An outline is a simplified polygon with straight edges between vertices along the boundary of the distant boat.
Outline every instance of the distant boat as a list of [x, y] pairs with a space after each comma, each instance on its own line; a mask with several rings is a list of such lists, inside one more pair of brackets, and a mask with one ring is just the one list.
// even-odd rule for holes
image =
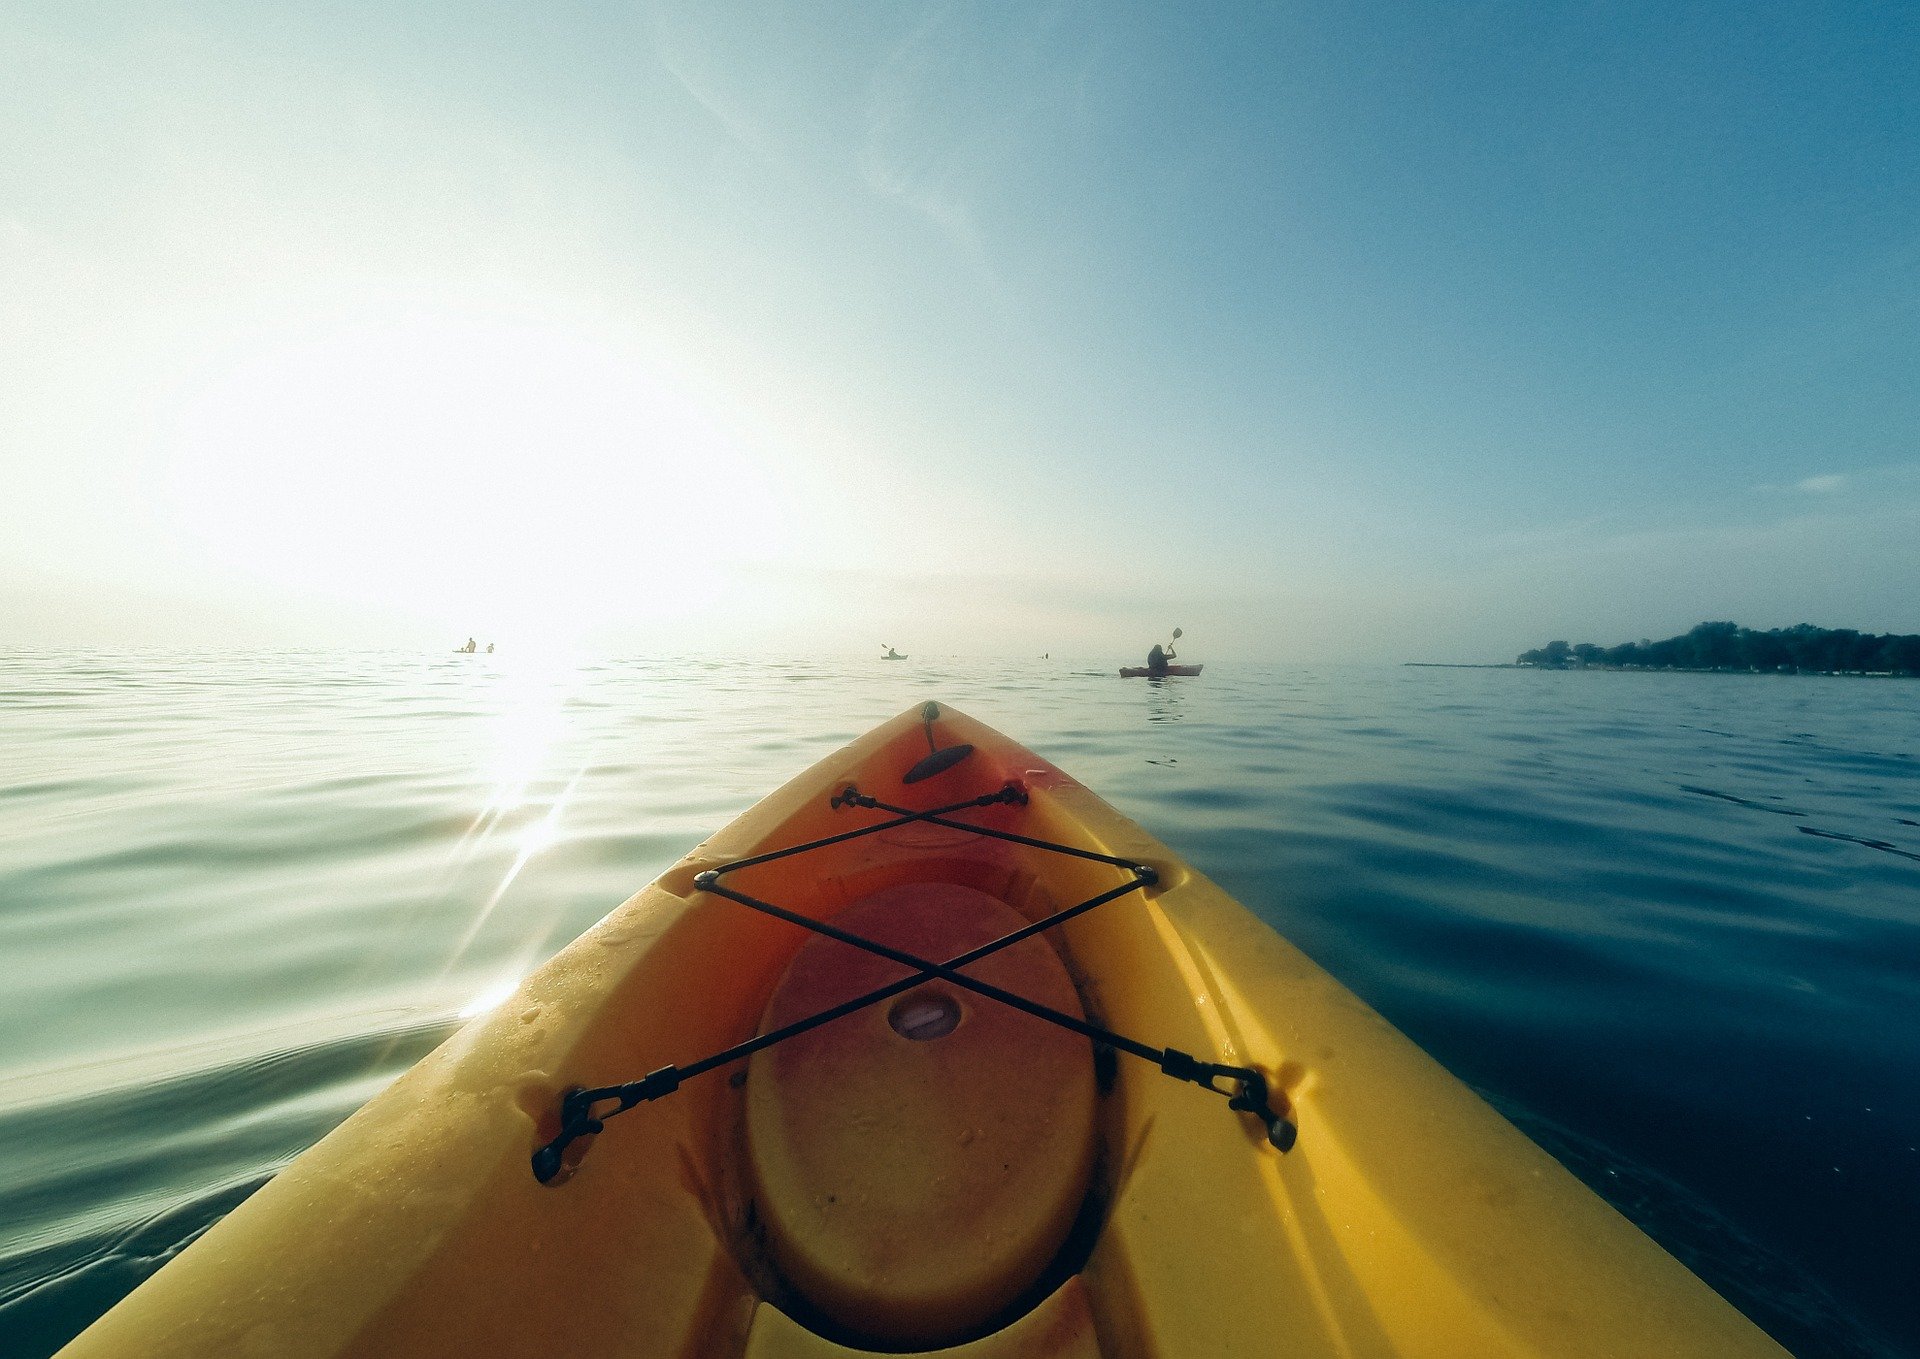
[[[1164, 675], [1172, 677], [1185, 677], [1198, 676], [1204, 668], [1202, 663], [1192, 665], [1168, 665]], [[1124, 678], [1149, 677], [1149, 672], [1146, 667], [1121, 667], [1118, 674]]]

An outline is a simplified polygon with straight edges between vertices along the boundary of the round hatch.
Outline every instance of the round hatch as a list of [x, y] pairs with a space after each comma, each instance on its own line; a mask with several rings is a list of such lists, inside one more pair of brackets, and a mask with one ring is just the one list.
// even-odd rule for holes
[[[814, 1308], [856, 1334], [889, 1343], [936, 1345], [984, 1325], [1030, 1288], [1060, 1248], [1085, 1197], [1093, 1159], [1095, 1086], [1090, 1044], [1084, 1037], [937, 978], [754, 1055], [747, 1080], [747, 1140], [759, 1211], [775, 1266]], [[841, 928], [922, 958], [943, 962], [1020, 929], [1029, 922], [998, 898], [954, 884], [930, 883], [892, 887], [851, 905], [831, 920]], [[764, 1033], [910, 975], [911, 968], [818, 935], [801, 947], [762, 1016]], [[1073, 1016], [1083, 1014], [1071, 978], [1047, 940], [1035, 936], [967, 967], [966, 974]]]

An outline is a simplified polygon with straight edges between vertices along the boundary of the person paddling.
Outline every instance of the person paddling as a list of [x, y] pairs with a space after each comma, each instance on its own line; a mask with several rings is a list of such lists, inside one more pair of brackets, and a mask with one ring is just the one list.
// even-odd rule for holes
[[[1148, 654], [1146, 668], [1148, 678], [1165, 677], [1168, 673], [1168, 663], [1178, 657], [1170, 642], [1166, 648], [1156, 643]], [[1177, 640], [1183, 635], [1182, 630], [1176, 626], [1172, 634], [1173, 639]]]

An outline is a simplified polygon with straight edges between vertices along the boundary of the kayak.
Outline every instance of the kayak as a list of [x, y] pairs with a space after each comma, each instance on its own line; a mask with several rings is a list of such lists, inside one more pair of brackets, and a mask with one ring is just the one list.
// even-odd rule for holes
[[630, 899], [293, 1163], [71, 1342], [68, 1356], [726, 1356], [730, 1359], [816, 1359], [937, 1350], [948, 1359], [1210, 1356], [1781, 1356], [1785, 1351], [1344, 988], [1195, 869], [1050, 762], [953, 709], [929, 703], [893, 719], [773, 792]]
[[[1203, 669], [1203, 664], [1185, 665], [1170, 665], [1165, 670], [1166, 676], [1198, 676]], [[1120, 676], [1125, 678], [1148, 677], [1149, 673], [1146, 667], [1122, 667], [1119, 671]]]

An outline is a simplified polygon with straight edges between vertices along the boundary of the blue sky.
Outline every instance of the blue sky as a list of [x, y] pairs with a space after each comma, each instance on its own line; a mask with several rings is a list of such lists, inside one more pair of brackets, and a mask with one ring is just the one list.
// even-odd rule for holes
[[1920, 12], [1909, 6], [1439, 4], [1428, 6], [151, 5], [0, 9], [0, 635], [30, 643], [441, 643], [443, 633], [585, 638], [613, 648], [862, 651], [882, 640], [927, 654], [1131, 653], [1179, 622], [1209, 656], [1258, 660], [1501, 659], [1553, 636], [1606, 642], [1678, 631], [1706, 617], [1920, 632]]

